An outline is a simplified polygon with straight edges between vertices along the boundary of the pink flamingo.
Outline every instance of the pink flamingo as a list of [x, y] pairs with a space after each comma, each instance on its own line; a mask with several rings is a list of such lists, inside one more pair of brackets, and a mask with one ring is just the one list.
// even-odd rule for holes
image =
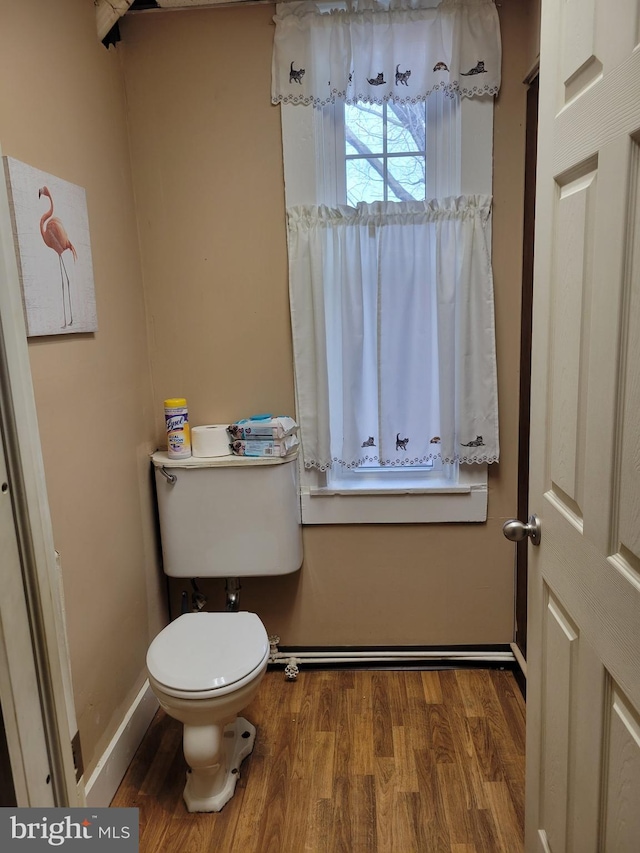
[[[50, 202], [50, 209], [40, 218], [40, 230], [44, 243], [58, 254], [61, 278], [64, 321], [63, 328], [73, 324], [73, 319], [69, 280], [62, 254], [67, 250], [71, 250], [75, 261], [77, 260], [77, 253], [69, 238], [62, 222], [57, 218], [52, 216], [53, 212], [53, 201], [49, 190], [46, 186], [39, 189], [39, 198], [46, 195]], [[64, 289], [64, 281], [65, 277], [67, 286], [67, 299], [69, 307], [69, 324], [67, 320]]]

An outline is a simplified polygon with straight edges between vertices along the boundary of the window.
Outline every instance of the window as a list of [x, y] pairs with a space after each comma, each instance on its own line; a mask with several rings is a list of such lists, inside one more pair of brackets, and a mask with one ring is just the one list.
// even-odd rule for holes
[[[299, 100], [299, 76], [291, 93], [281, 97], [291, 285], [299, 415], [319, 399], [327, 434], [308, 440], [315, 427], [301, 420], [301, 438], [307, 437], [307, 467], [301, 467], [303, 523], [372, 522], [479, 521], [486, 519], [487, 489], [486, 464], [467, 464], [463, 453], [438, 448], [439, 390], [443, 387], [439, 341], [447, 337], [428, 300], [443, 301], [409, 286], [411, 259], [418, 257], [412, 225], [391, 237], [395, 214], [411, 217], [433, 207], [432, 232], [436, 220], [449, 218], [459, 197], [491, 193], [493, 100], [451, 97], [451, 91], [430, 91], [429, 97], [398, 102], [394, 97], [342, 100], [314, 109], [297, 104], [320, 102], [323, 95], [319, 87], [311, 100]], [[420, 277], [438, 278], [441, 264], [456, 266], [456, 248], [420, 258]], [[299, 235], [307, 226], [305, 218], [314, 219], [312, 241], [325, 232], [340, 232], [334, 245], [319, 241], [310, 256], [300, 253]], [[398, 388], [405, 403], [414, 390], [422, 409], [409, 400], [411, 429], [391, 422]], [[296, 282], [311, 270], [324, 285], [296, 296]], [[456, 448], [482, 444], [482, 428], [462, 439], [456, 438]], [[300, 307], [318, 327], [299, 328]], [[318, 386], [312, 367], [323, 363], [326, 375]], [[311, 384], [298, 380], [301, 361]], [[312, 66], [311, 60], [295, 62], [291, 70]], [[360, 267], [349, 266], [355, 253]], [[335, 75], [320, 73], [319, 81]], [[394, 281], [396, 265], [402, 270]]]
[[[383, 469], [376, 465], [364, 465], [350, 470], [338, 465], [323, 471], [301, 468], [302, 511], [304, 524], [349, 523], [476, 522], [485, 520], [487, 508], [487, 466], [432, 463], [415, 469]], [[287, 207], [318, 203], [338, 205], [347, 203], [347, 165], [350, 148], [345, 130], [345, 106], [338, 103], [321, 110], [307, 110], [288, 105], [282, 105], [283, 142]], [[450, 150], [458, 150], [445, 180], [459, 180], [460, 190], [473, 193], [490, 191], [492, 178], [493, 103], [488, 100], [478, 101], [465, 100], [454, 109], [455, 102], [439, 98], [426, 106], [425, 139], [429, 138], [429, 117], [452, 129], [446, 144]], [[430, 148], [427, 141], [424, 161], [426, 196], [430, 187], [442, 191], [443, 169], [436, 169], [437, 144], [435, 140]], [[380, 197], [384, 192], [382, 179], [374, 178], [374, 184]], [[371, 153], [384, 153], [384, 140], [382, 147]], [[415, 151], [407, 147], [407, 153], [416, 156]]]
[[[293, 133], [298, 129], [314, 139], [315, 163], [305, 163], [309, 147], [292, 152], [285, 139], [286, 171], [297, 175], [287, 189], [287, 205], [319, 203], [330, 205], [348, 204], [354, 206], [360, 202], [421, 200], [459, 194], [463, 191], [470, 193], [487, 192], [491, 187], [492, 105], [488, 100], [482, 103], [462, 102], [441, 93], [433, 93], [427, 101], [414, 104], [346, 104], [338, 101], [319, 110], [300, 110], [296, 113], [287, 105], [283, 105], [283, 132], [290, 124]], [[300, 168], [315, 172], [315, 183], [305, 188], [300, 175]], [[478, 151], [473, 152], [471, 139], [463, 140], [463, 122], [466, 134], [481, 133]], [[484, 173], [489, 168], [489, 186]], [[299, 195], [299, 201], [289, 201]]]
[[345, 163], [346, 202], [353, 207], [360, 202], [421, 200], [426, 198], [426, 103], [398, 104], [390, 103], [345, 105], [344, 110]]
[[[326, 132], [336, 136], [331, 150], [344, 152], [334, 168], [338, 202], [356, 207], [360, 202], [417, 201], [426, 199], [427, 175], [426, 153], [427, 107], [425, 101], [414, 104], [337, 104], [325, 108], [322, 120], [326, 126]], [[453, 485], [457, 478], [457, 465], [445, 465], [438, 459], [429, 459], [418, 465], [399, 469], [373, 461], [364, 461], [356, 467], [335, 464], [320, 479], [327, 490], [365, 494], [375, 494], [382, 491], [388, 494], [403, 494]], [[330, 375], [330, 404], [334, 410], [339, 409], [339, 401], [332, 399], [341, 392], [340, 377]], [[456, 102], [450, 100], [449, 113], [456, 113]], [[364, 400], [363, 406], [375, 406], [375, 401]], [[366, 440], [373, 441], [373, 435]]]

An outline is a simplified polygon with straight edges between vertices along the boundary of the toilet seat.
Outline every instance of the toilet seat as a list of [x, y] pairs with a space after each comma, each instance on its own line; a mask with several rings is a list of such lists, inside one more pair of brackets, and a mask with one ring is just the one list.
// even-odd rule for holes
[[254, 612], [201, 612], [181, 615], [161, 631], [152, 642], [147, 653], [147, 667], [150, 677], [167, 692], [174, 695], [201, 698], [227, 692], [251, 680], [253, 674], [264, 669], [269, 653], [269, 640], [263, 624]]

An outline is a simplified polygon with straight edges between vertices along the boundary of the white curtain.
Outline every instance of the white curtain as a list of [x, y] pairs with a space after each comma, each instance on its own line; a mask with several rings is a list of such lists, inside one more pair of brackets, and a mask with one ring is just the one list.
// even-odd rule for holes
[[305, 466], [325, 470], [335, 464], [354, 467], [371, 462], [390, 466], [418, 465], [439, 457], [446, 462], [496, 462], [499, 456], [493, 291], [489, 243], [490, 198], [485, 196], [449, 197], [440, 201], [360, 204], [357, 208], [300, 207], [288, 209], [290, 292], [298, 408]]
[[436, 90], [455, 96], [495, 95], [500, 88], [501, 46], [498, 15], [493, 0], [444, 0], [435, 8], [428, 0], [411, 3], [399, 1], [386, 8], [380, 3], [369, 3], [355, 11], [334, 10], [323, 14], [313, 2], [282, 3], [274, 20], [276, 25], [272, 66], [272, 102], [324, 106], [337, 100], [382, 104], [387, 101], [417, 103]]

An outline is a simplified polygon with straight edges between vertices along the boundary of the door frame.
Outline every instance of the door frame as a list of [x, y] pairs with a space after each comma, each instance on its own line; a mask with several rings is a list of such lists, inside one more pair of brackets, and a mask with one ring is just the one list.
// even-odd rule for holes
[[0, 533], [3, 545], [1, 576], [4, 594], [0, 598], [0, 697], [17, 806], [75, 806], [84, 804], [84, 782], [77, 781], [72, 745], [77, 731], [63, 613], [60, 579], [56, 559], [28, 351], [26, 331], [6, 181], [0, 179], [0, 425], [3, 452], [0, 456]]
[[[526, 523], [528, 518], [530, 419], [530, 411], [533, 297], [536, 173], [539, 82], [539, 63], [536, 63], [523, 82], [527, 85], [525, 141], [525, 164], [521, 317], [520, 365], [518, 451], [517, 518]], [[516, 543], [515, 643], [526, 667], [527, 648], [528, 568], [528, 539]]]

